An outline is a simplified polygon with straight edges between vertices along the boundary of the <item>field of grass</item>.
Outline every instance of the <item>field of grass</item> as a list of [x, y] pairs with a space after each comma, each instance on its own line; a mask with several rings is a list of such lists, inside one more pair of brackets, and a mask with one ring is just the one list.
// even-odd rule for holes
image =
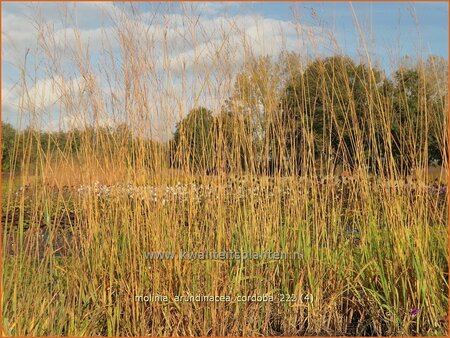
[[[42, 70], [60, 87], [59, 113], [78, 121], [92, 121], [93, 138], [88, 132], [80, 136], [79, 148], [73, 151], [76, 135], [69, 130], [66, 143], [42, 146], [38, 129], [46, 114], [32, 96], [22, 102], [21, 113], [28, 116], [33, 131], [17, 135], [12, 163], [17, 164], [16, 174], [2, 174], [2, 327], [5, 335], [108, 336], [183, 336], [338, 335], [362, 336], [387, 335], [448, 335], [448, 250], [447, 129], [448, 93], [437, 104], [424, 94], [402, 111], [403, 90], [386, 94], [375, 85], [376, 69], [366, 59], [368, 78], [364, 79], [359, 94], [365, 108], [360, 113], [349, 75], [341, 68], [343, 81], [335, 82], [327, 64], [323, 64], [325, 83], [320, 75], [306, 79], [298, 93], [294, 84], [274, 89], [269, 76], [257, 75], [276, 67], [250, 68], [260, 89], [259, 103], [265, 106], [263, 123], [259, 109], [252, 109], [259, 122], [249, 128], [237, 112], [226, 126], [219, 118], [224, 100], [221, 89], [213, 93], [219, 109], [213, 109], [214, 137], [201, 131], [191, 138], [189, 127], [179, 127], [178, 138], [149, 142], [146, 114], [150, 102], [159, 101], [164, 124], [174, 123], [173, 107], [182, 107], [186, 94], [167, 94], [173, 86], [169, 67], [157, 72], [148, 55], [154, 49], [136, 24], [135, 12], [115, 19], [121, 60], [115, 60], [105, 44], [103, 64], [97, 70], [88, 55], [89, 48], [80, 42], [63, 52], [53, 44], [52, 33], [43, 22], [35, 23], [42, 33], [38, 39]], [[217, 88], [216, 75], [224, 76], [219, 82], [235, 83], [234, 56], [225, 52], [230, 41], [224, 37], [209, 64], [199, 64], [194, 74], [206, 76], [201, 88]], [[129, 124], [131, 137], [104, 133], [104, 117], [109, 113]], [[71, 61], [76, 73], [84, 78], [85, 91], [78, 96], [70, 85], [59, 82]], [[317, 115], [296, 94], [311, 95], [309, 88], [322, 100]], [[30, 85], [31, 66], [22, 64], [24, 93]], [[117, 82], [109, 94], [99, 85], [105, 78]], [[428, 163], [432, 149], [441, 156], [439, 166]], [[152, 93], [154, 77], [168, 80]], [[235, 253], [232, 258], [201, 256], [213, 253]], [[238, 90], [231, 101], [244, 101], [244, 91]], [[402, 112], [402, 124], [395, 125], [395, 108]], [[418, 84], [419, 94], [428, 91], [426, 80]], [[322, 123], [319, 129], [311, 127], [320, 116]], [[249, 254], [274, 253], [250, 259]], [[254, 108], [256, 103], [245, 97], [246, 103]], [[281, 110], [294, 113], [280, 118]], [[196, 76], [180, 75], [186, 82]], [[185, 302], [177, 296], [194, 297]], [[186, 17], [186, 24], [198, 25]]]
[[[321, 185], [305, 178], [265, 179], [252, 180], [248, 178], [232, 182], [196, 183], [154, 187], [93, 185], [77, 188], [38, 186], [19, 191], [9, 203], [18, 209], [9, 208], [7, 227], [4, 236], [4, 300], [4, 326], [7, 334], [108, 335], [139, 334], [172, 335], [281, 334], [423, 334], [444, 335], [446, 328], [447, 288], [447, 208], [446, 193], [426, 190], [412, 194], [410, 188], [394, 189], [376, 181], [355, 179], [347, 182], [340, 179]], [[184, 260], [179, 256], [172, 260], [148, 260], [143, 253], [150, 252], [300, 252], [302, 256], [291, 260], [262, 259], [258, 260]], [[173, 302], [174, 295], [281, 295], [297, 295], [293, 302]], [[136, 295], [169, 295], [167, 302], [136, 302]], [[420, 309], [419, 315], [411, 316], [410, 310]]]

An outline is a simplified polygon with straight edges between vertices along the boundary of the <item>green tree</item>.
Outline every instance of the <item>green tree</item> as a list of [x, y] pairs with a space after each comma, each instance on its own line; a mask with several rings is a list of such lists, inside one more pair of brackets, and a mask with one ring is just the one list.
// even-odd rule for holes
[[394, 81], [395, 85], [393, 107], [396, 117], [396, 121], [393, 131], [395, 142], [394, 154], [400, 170], [408, 172], [413, 168], [434, 163], [442, 163], [443, 156], [446, 148], [447, 140], [447, 125], [448, 89], [447, 85], [448, 69], [447, 63], [442, 58], [431, 56], [424, 62], [419, 62], [400, 67], [394, 74]]
[[448, 61], [442, 57], [431, 55], [425, 62], [423, 70], [425, 79], [427, 98], [427, 110], [429, 113], [428, 124], [429, 122], [428, 155], [428, 159], [429, 163], [433, 163], [442, 164], [443, 160], [445, 156], [448, 142], [447, 125], [448, 127]]
[[255, 58], [249, 58], [244, 64], [236, 77], [233, 93], [223, 106], [222, 111], [218, 118], [219, 132], [218, 140], [223, 140], [222, 144], [228, 157], [227, 163], [230, 168], [238, 173], [249, 172], [260, 174], [274, 173], [276, 170], [274, 164], [281, 162], [282, 139], [280, 135], [281, 131], [278, 111], [281, 93], [289, 73], [292, 72], [292, 68], [286, 65], [293, 66], [297, 55], [293, 53], [281, 53], [277, 61], [267, 56]]
[[329, 159], [352, 166], [359, 164], [366, 165], [371, 156], [377, 150], [371, 148], [376, 138], [377, 128], [373, 128], [377, 122], [376, 116], [379, 112], [380, 95], [385, 95], [381, 89], [387, 86], [388, 81], [380, 70], [356, 63], [348, 57], [342, 56], [334, 56], [323, 59], [319, 58], [309, 63], [303, 72], [295, 72], [287, 82], [281, 102], [281, 111], [284, 128], [286, 132], [286, 141], [292, 163], [301, 171], [302, 164], [311, 159], [321, 168], [327, 167]]
[[9, 171], [12, 167], [12, 163], [14, 155], [14, 146], [17, 132], [15, 128], [10, 124], [2, 121], [1, 129], [2, 147], [2, 171]]
[[172, 164], [173, 166], [186, 169], [192, 172], [204, 172], [211, 173], [214, 169], [214, 119], [211, 111], [203, 107], [199, 107], [191, 110], [185, 118], [176, 125], [176, 129], [173, 140], [173, 147]]

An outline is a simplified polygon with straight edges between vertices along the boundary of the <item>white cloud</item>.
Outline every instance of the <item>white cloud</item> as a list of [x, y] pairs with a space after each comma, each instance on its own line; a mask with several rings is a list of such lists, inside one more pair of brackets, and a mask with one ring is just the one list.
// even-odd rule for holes
[[17, 111], [18, 109], [17, 98], [19, 95], [17, 86], [13, 86], [13, 85], [8, 83], [4, 83], [1, 90], [2, 100], [2, 119], [8, 122], [15, 123], [17, 119]]
[[199, 11], [206, 14], [215, 15], [222, 15], [225, 13], [231, 13], [229, 12], [240, 8], [238, 7], [243, 5], [243, 4], [239, 2], [206, 2], [199, 4]]
[[[234, 74], [248, 55], [256, 56], [267, 55], [276, 57], [283, 49], [293, 50], [306, 47], [309, 38], [319, 40], [314, 28], [295, 25], [290, 21], [270, 18], [259, 15], [245, 14], [240, 3], [202, 3], [197, 6], [200, 15], [183, 15], [169, 7], [156, 12], [149, 10], [136, 14], [128, 14], [113, 3], [103, 2], [94, 3], [83, 2], [66, 5], [51, 3], [41, 3], [30, 6], [23, 4], [9, 3], [3, 7], [3, 30], [6, 40], [2, 48], [3, 62], [21, 60], [26, 50], [37, 46], [36, 26], [32, 21], [41, 15], [42, 22], [50, 34], [46, 35], [50, 48], [56, 48], [60, 54], [65, 56], [60, 67], [54, 72], [52, 61], [40, 62], [39, 55], [33, 61], [42, 68], [42, 74], [31, 87], [26, 97], [16, 94], [3, 101], [2, 109], [12, 111], [21, 100], [29, 105], [34, 105], [40, 110], [54, 112], [56, 106], [62, 104], [61, 98], [67, 91], [81, 102], [84, 83], [77, 69], [79, 65], [71, 53], [75, 51], [92, 64], [91, 75], [95, 77], [105, 101], [112, 99], [106, 81], [107, 76], [120, 75], [114, 84], [113, 94], [121, 99], [116, 102], [125, 110], [124, 98], [123, 53], [136, 52], [137, 62], [152, 65], [151, 75], [141, 74], [148, 87], [158, 89], [150, 94], [152, 117], [157, 127], [162, 129], [171, 111], [173, 125], [179, 117], [179, 110], [186, 112], [195, 103], [218, 107], [232, 87], [231, 74], [227, 73], [228, 81], [222, 80], [227, 69]], [[74, 124], [71, 112], [62, 107], [58, 117], [48, 123], [48, 129], [62, 124]], [[112, 74], [112, 70], [108, 68], [108, 56], [97, 54], [104, 46], [106, 38], [111, 45], [113, 55], [119, 74]], [[137, 51], [130, 51], [120, 43], [120, 39], [134, 39], [133, 47]], [[89, 47], [89, 61], [86, 51], [76, 48], [77, 32], [84, 49]], [[116, 22], [125, 34], [120, 38], [110, 18]], [[190, 14], [193, 6], [181, 9]], [[60, 19], [67, 9], [68, 20]], [[110, 124], [108, 115], [100, 117]], [[107, 68], [101, 70], [96, 66], [100, 64]], [[183, 70], [185, 84], [181, 83]], [[64, 72], [72, 74], [64, 77]]]

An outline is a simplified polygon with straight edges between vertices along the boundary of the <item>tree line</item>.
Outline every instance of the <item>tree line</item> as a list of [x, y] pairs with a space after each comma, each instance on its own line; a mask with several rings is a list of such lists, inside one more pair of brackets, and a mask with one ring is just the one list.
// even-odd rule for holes
[[416, 167], [432, 164], [442, 164], [447, 149], [446, 118], [448, 94], [447, 89], [447, 62], [440, 57], [430, 56], [424, 63], [402, 64], [390, 78], [378, 68], [355, 62], [349, 57], [335, 56], [314, 60], [302, 68], [297, 55], [287, 53], [280, 57], [278, 63], [273, 63], [267, 56], [249, 62], [237, 76], [234, 94], [223, 106], [221, 112], [216, 116], [208, 109], [201, 107], [192, 110], [177, 126], [173, 141], [172, 166], [187, 167], [194, 171], [216, 172], [221, 170], [265, 174], [298, 174], [305, 170], [318, 169], [327, 172], [337, 163], [351, 168], [363, 166], [374, 172], [391, 169], [406, 173]]
[[304, 65], [296, 53], [282, 53], [276, 60], [266, 57], [254, 58], [245, 63], [236, 77], [233, 93], [217, 113], [203, 107], [195, 107], [177, 124], [172, 138], [164, 143], [136, 137], [131, 126], [124, 124], [115, 127], [89, 128], [64, 132], [47, 132], [28, 129], [19, 132], [7, 123], [2, 123], [2, 171], [20, 167], [21, 163], [38, 161], [41, 155], [58, 157], [83, 155], [88, 153], [113, 157], [118, 154], [130, 165], [140, 165], [154, 170], [156, 156], [166, 162], [167, 167], [178, 168], [194, 173], [212, 174], [222, 172], [265, 174], [300, 174], [310, 170], [329, 172], [337, 164], [352, 167], [367, 167], [370, 171], [395, 170], [406, 173], [417, 166], [442, 163], [447, 157], [447, 60], [432, 55], [425, 62], [403, 62], [389, 77], [378, 67], [356, 62], [347, 56], [335, 56], [314, 59]]

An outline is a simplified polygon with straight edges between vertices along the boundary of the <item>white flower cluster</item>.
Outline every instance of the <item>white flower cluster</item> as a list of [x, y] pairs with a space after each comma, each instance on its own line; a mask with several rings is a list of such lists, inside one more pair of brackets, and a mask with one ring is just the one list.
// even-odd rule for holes
[[218, 199], [221, 192], [226, 199], [235, 200], [253, 197], [265, 198], [264, 197], [272, 198], [276, 195], [286, 197], [292, 195], [292, 189], [288, 186], [279, 187], [254, 185], [250, 185], [239, 182], [229, 182], [223, 187], [219, 188], [219, 186], [210, 184], [182, 183], [178, 182], [174, 185], [168, 185], [154, 186], [150, 185], [140, 186], [136, 186], [132, 184], [122, 185], [117, 184], [113, 185], [106, 185], [96, 182], [92, 185], [85, 185], [79, 186], [76, 190], [79, 195], [84, 196], [92, 194], [100, 198], [123, 197], [127, 197], [131, 199], [152, 201], [156, 203], [160, 201], [164, 204], [168, 202], [183, 202], [190, 201], [199, 202], [208, 199]]
[[[307, 189], [314, 189], [314, 185], [318, 183], [321, 186], [334, 185], [339, 188], [345, 185], [338, 180], [300, 183], [293, 185], [286, 181], [277, 184], [273, 182], [265, 183], [242, 179], [232, 179], [223, 184], [216, 184], [182, 183], [178, 182], [174, 185], [161, 185], [157, 186], [149, 185], [118, 184], [106, 185], [97, 181], [92, 184], [77, 186], [63, 186], [63, 191], [76, 192], [80, 197], [93, 196], [103, 199], [107, 199], [116, 197], [121, 198], [127, 197], [134, 200], [151, 201], [155, 203], [180, 202], [198, 202], [222, 198], [232, 203], [240, 200], [251, 199], [267, 199], [278, 198], [287, 199], [293, 196], [299, 196], [305, 194]], [[445, 196], [448, 187], [440, 184], [420, 185], [403, 181], [382, 181], [376, 180], [370, 183], [381, 187], [395, 190], [400, 193], [411, 194], [423, 193], [433, 195]], [[31, 187], [27, 185], [19, 188], [14, 192], [16, 197], [27, 192]]]

